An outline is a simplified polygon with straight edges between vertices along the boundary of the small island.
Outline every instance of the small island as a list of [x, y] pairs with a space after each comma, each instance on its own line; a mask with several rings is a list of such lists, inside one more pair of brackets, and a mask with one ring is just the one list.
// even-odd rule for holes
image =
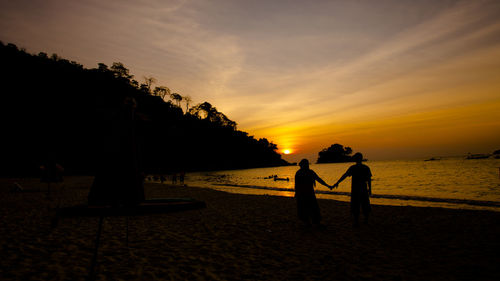
[[493, 152], [493, 157], [496, 159], [500, 159], [500, 149]]
[[[318, 164], [323, 163], [339, 163], [354, 162], [351, 155], [353, 152], [352, 148], [347, 146], [345, 148], [343, 145], [336, 143], [327, 148], [324, 149], [318, 153], [318, 157], [317, 162]], [[367, 161], [365, 158], [363, 161]]]

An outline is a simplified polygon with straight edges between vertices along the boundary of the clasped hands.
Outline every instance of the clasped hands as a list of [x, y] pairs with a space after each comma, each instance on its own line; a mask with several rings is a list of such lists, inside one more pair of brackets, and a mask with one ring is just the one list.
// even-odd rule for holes
[[327, 187], [331, 190], [335, 188], [338, 188], [339, 183], [338, 185], [338, 183], [335, 184]]

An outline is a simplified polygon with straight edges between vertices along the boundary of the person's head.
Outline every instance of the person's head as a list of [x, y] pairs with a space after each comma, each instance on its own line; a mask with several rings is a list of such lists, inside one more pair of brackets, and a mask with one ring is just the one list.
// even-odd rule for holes
[[302, 159], [299, 163], [300, 168], [303, 169], [309, 169], [309, 161], [306, 159]]
[[363, 159], [363, 155], [362, 154], [358, 152], [359, 153], [355, 153], [352, 158], [356, 163], [362, 163]]

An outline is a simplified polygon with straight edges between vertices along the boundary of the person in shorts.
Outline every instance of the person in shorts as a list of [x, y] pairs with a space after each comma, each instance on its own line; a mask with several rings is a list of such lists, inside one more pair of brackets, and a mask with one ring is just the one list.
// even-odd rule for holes
[[353, 156], [353, 160], [357, 163], [348, 168], [348, 169], [337, 182], [337, 183], [332, 186], [331, 189], [338, 188], [339, 183], [341, 183], [346, 177], [351, 176], [352, 178], [351, 191], [351, 211], [354, 220], [353, 223], [354, 227], [359, 225], [359, 220], [360, 208], [362, 209], [365, 219], [365, 223], [368, 223], [368, 219], [371, 209], [369, 197], [371, 194], [371, 182], [372, 174], [369, 167], [362, 163], [363, 159], [363, 155], [361, 153], [357, 153]]

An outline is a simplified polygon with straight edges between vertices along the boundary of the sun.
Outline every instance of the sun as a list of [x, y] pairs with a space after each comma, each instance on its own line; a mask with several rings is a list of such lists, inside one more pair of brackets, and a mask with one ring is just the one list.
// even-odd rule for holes
[[291, 154], [291, 150], [289, 149], [285, 149], [284, 148], [283, 153], [287, 155], [290, 154]]

